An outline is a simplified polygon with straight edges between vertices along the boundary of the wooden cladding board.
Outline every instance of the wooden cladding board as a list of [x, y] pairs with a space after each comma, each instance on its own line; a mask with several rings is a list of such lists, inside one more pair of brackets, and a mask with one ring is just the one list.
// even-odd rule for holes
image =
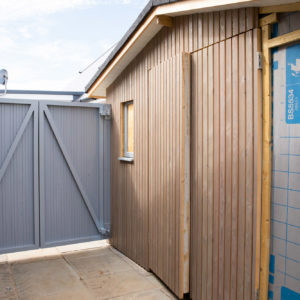
[[192, 163], [191, 182], [192, 203], [191, 258], [191, 294], [193, 300], [227, 299], [231, 300], [246, 299], [255, 299], [257, 207], [260, 172], [260, 143], [259, 139], [261, 122], [259, 93], [257, 89], [258, 79], [256, 56], [258, 45], [258, 30], [251, 30], [247, 32], [221, 42], [192, 54], [192, 112], [191, 159]]
[[149, 71], [149, 144], [151, 148], [149, 154], [149, 261], [149, 268], [180, 298], [189, 291], [189, 233], [190, 211], [190, 104], [190, 54], [180, 54], [156, 66]]
[[[208, 51], [225, 44], [228, 38], [232, 44], [232, 37], [236, 41], [241, 34], [246, 37], [252, 29], [258, 26], [258, 18], [257, 9], [252, 8], [190, 15], [173, 18], [173, 26], [164, 28], [156, 35], [136, 58], [107, 90], [107, 102], [112, 104], [111, 161], [111, 193], [112, 245], [143, 267], [149, 270], [149, 245], [151, 241], [149, 237], [149, 195], [154, 186], [149, 186], [149, 156], [152, 150], [149, 133], [148, 108], [151, 104], [149, 98], [150, 94], [148, 72], [153, 68], [183, 52], [193, 53], [193, 62], [197, 51]], [[130, 100], [134, 101], [134, 163], [126, 163], [118, 161], [121, 147], [121, 103]], [[193, 295], [198, 297], [202, 282], [202, 277], [207, 275], [199, 266], [200, 254], [202, 250], [202, 232], [198, 239], [194, 230], [194, 237], [198, 244], [193, 243], [193, 249], [190, 266], [194, 266], [191, 275]], [[195, 121], [195, 108], [192, 108], [192, 146], [197, 149], [191, 160], [192, 166], [197, 162], [197, 177], [191, 177], [194, 192], [196, 182], [200, 182], [198, 190], [202, 190], [202, 182], [199, 177], [204, 167], [200, 164], [203, 149], [201, 144], [194, 145], [195, 138], [199, 141], [200, 137], [195, 137], [195, 129], [199, 135], [201, 128], [196, 130], [195, 126], [200, 126], [200, 121]], [[215, 78], [208, 77], [205, 82], [199, 83], [199, 94], [202, 88], [214, 90], [214, 96], [218, 91], [223, 98], [225, 91], [224, 82], [218, 81], [220, 86], [216, 91]], [[232, 70], [236, 72], [237, 68], [235, 49], [232, 45]], [[179, 108], [174, 106], [169, 116], [173, 118], [175, 114], [179, 114]], [[220, 265], [225, 261], [220, 253], [220, 257], [212, 255], [216, 264], [220, 259]], [[217, 184], [214, 188], [214, 195], [218, 195], [218, 191], [224, 193]], [[210, 216], [204, 215], [197, 222], [206, 222], [205, 218], [211, 221]], [[168, 277], [172, 278], [173, 269], [168, 267]], [[232, 93], [237, 92], [232, 80], [228, 79], [232, 84]], [[240, 98], [244, 100], [243, 90], [239, 87]], [[239, 59], [245, 64], [246, 57], [240, 55]], [[210, 144], [209, 148], [217, 152], [217, 148]], [[222, 63], [224, 69], [227, 61], [223, 59]], [[223, 137], [224, 127], [219, 127]], [[253, 70], [253, 84], [255, 84], [255, 75]], [[197, 73], [193, 73], [192, 84]], [[213, 71], [218, 64], [213, 63]], [[210, 172], [209, 184], [212, 180], [212, 176]], [[255, 207], [253, 207], [253, 217], [255, 217]], [[224, 216], [219, 215], [220, 220], [224, 220]], [[243, 86], [246, 94], [246, 81]], [[230, 217], [228, 208], [226, 218]], [[257, 55], [253, 52], [253, 61]], [[236, 151], [232, 153], [232, 160], [236, 159], [233, 155]], [[192, 210], [193, 215], [195, 207], [193, 203]], [[242, 268], [243, 260], [238, 264]], [[202, 76], [199, 71], [196, 77]], [[221, 228], [218, 222], [218, 233]], [[213, 220], [218, 220], [216, 214]], [[225, 245], [231, 247], [231, 242]], [[225, 278], [224, 273], [220, 278]], [[215, 70], [213, 76], [217, 76]], [[214, 136], [217, 130], [213, 130]], [[234, 143], [231, 147], [237, 147]], [[205, 64], [210, 65], [207, 60]], [[221, 137], [220, 133], [215, 135]], [[210, 157], [210, 167], [212, 162]], [[213, 160], [214, 168], [216, 164]], [[199, 194], [197, 199], [201, 199]], [[213, 180], [217, 180], [215, 176]]]

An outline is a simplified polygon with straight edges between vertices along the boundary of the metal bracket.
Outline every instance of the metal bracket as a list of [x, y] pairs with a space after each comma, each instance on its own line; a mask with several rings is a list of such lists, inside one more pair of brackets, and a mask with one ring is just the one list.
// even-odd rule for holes
[[259, 300], [259, 289], [257, 289], [255, 295], [255, 300]]
[[100, 230], [100, 234], [101, 234], [106, 237], [109, 237], [110, 235], [110, 230], [106, 229], [103, 227], [101, 227]]
[[257, 52], [257, 69], [262, 70], [263, 65], [262, 60], [262, 53], [261, 52]]
[[100, 117], [101, 115], [104, 119], [109, 120], [111, 119], [112, 115], [112, 109], [110, 104], [100, 104], [99, 111]]

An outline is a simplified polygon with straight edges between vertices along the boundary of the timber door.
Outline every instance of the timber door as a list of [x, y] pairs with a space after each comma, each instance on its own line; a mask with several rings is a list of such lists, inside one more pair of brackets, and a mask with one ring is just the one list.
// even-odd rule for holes
[[260, 49], [260, 31], [256, 29], [245, 32], [192, 53], [192, 80], [191, 167], [191, 296], [193, 300], [209, 300], [213, 299], [248, 300], [255, 298], [255, 291], [258, 285], [257, 277], [259, 257], [257, 239], [259, 231], [260, 190], [261, 178], [261, 118], [260, 73], [257, 63], [257, 53]]
[[149, 199], [149, 268], [166, 283], [169, 288], [180, 298], [189, 291], [189, 214], [190, 188], [189, 184], [190, 170], [190, 123], [190, 59], [188, 54], [180, 54], [152, 68], [149, 72]]

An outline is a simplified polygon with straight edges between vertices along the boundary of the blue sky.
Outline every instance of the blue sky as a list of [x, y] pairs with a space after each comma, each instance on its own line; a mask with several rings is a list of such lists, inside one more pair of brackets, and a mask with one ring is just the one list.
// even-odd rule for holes
[[78, 71], [84, 68], [115, 43], [120, 40], [146, 4], [148, 0], [0, 0], [0, 69], [5, 68], [9, 72], [8, 88], [13, 89], [82, 90], [86, 82], [96, 70], [101, 62], [100, 61], [82, 75], [78, 75]]

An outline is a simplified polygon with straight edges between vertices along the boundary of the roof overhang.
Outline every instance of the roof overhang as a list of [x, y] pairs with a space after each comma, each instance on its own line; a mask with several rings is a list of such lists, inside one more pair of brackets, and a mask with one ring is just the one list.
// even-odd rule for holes
[[[283, 0], [185, 0], [156, 7], [142, 23], [138, 25], [136, 30], [132, 35], [122, 46], [119, 52], [109, 61], [101, 72], [88, 88], [87, 92], [89, 97], [98, 98], [106, 98], [106, 90], [116, 79], [121, 73], [139, 53], [152, 38], [165, 26], [172, 26], [172, 17], [202, 12], [208, 12], [234, 8], [251, 7], [259, 7], [287, 3]], [[290, 0], [293, 3], [298, 1]]]

